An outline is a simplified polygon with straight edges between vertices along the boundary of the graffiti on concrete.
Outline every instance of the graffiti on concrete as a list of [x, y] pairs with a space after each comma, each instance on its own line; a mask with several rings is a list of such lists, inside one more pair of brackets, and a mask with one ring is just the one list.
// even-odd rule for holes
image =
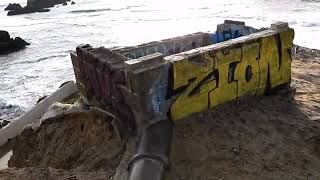
[[192, 34], [180, 37], [168, 39], [157, 42], [153, 42], [132, 47], [115, 50], [130, 59], [134, 59], [138, 58], [158, 52], [166, 56], [186, 51], [211, 44], [210, 40], [209, 39], [209, 33], [196, 33]]
[[[89, 104], [106, 109], [111, 109], [123, 119], [125, 125], [130, 129], [149, 123], [153, 120], [163, 116], [168, 116], [173, 120], [178, 120], [195, 113], [203, 111], [245, 95], [262, 95], [268, 90], [290, 83], [291, 71], [291, 58], [290, 51], [293, 44], [294, 30], [288, 27], [286, 23], [272, 24], [270, 29], [239, 38], [229, 42], [223, 42], [207, 46], [209, 35], [199, 33], [138, 46], [113, 50], [102, 48], [93, 48], [89, 46], [81, 46], [77, 48], [77, 54], [71, 52], [71, 56], [78, 86], [83, 97]], [[175, 54], [162, 54], [168, 51], [157, 49], [166, 43], [174, 46], [175, 42], [183, 42], [190, 50]], [[128, 58], [128, 54], [138, 51], [139, 47], [142, 52], [141, 57], [133, 59]], [[199, 47], [195, 50], [192, 45], [195, 40]], [[157, 51], [149, 51], [150, 48], [156, 48]]]
[[[205, 62], [205, 66], [194, 63], [188, 57], [181, 60], [173, 62], [173, 77], [174, 89], [184, 88], [179, 94], [177, 98], [170, 108], [172, 119], [180, 119], [186, 117], [195, 112], [200, 112], [226, 102], [247, 94], [258, 95], [263, 94], [266, 88], [273, 88], [290, 82], [290, 66], [291, 62], [290, 55], [290, 49], [292, 45], [293, 37], [293, 31], [291, 30], [279, 34], [260, 38], [257, 42], [247, 42], [238, 46], [228, 47], [224, 49], [208, 51], [196, 57]], [[192, 106], [186, 106], [186, 104], [192, 104]]]
[[254, 28], [249, 26], [244, 26], [246, 25], [242, 22], [229, 21], [225, 21], [225, 23], [224, 24], [220, 24], [217, 26], [217, 30], [215, 33], [211, 34], [210, 33], [210, 38], [211, 42], [216, 43], [218, 43], [244, 36], [257, 32], [258, 30]]

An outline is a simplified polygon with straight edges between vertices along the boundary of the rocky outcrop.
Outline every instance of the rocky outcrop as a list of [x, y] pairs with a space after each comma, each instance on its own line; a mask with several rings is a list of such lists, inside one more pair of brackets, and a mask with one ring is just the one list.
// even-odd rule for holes
[[12, 5], [10, 2], [9, 5], [3, 10], [7, 11], [11, 11], [18, 10], [22, 8], [20, 4], [16, 3], [12, 3]]
[[1, 122], [0, 120], [0, 129], [4, 127], [11, 122], [9, 121], [5, 120]]
[[8, 16], [16, 15], [32, 13], [37, 12], [47, 12], [51, 10], [47, 8], [49, 8], [59, 4], [67, 5], [67, 2], [71, 1], [69, 0], [28, 0], [27, 2], [27, 6], [23, 7], [22, 8], [19, 4], [15, 6], [17, 7], [12, 9], [8, 12]]
[[25, 7], [15, 10], [9, 11], [7, 15], [10, 16], [24, 14], [26, 14], [38, 12], [48, 12], [51, 10], [46, 8], [41, 8], [33, 6], [25, 6]]
[[63, 4], [68, 2], [71, 0], [28, 0], [27, 2], [27, 6], [32, 6], [40, 8], [49, 8], [59, 4]]
[[9, 33], [6, 31], [1, 31], [0, 29], [0, 54], [7, 54], [24, 48], [25, 46], [30, 45], [30, 44], [26, 42], [26, 41], [19, 37], [14, 38], [14, 39], [10, 37]]
[[24, 111], [18, 106], [7, 104], [3, 102], [0, 99], [0, 129], [1, 129], [7, 125], [13, 120], [21, 115]]

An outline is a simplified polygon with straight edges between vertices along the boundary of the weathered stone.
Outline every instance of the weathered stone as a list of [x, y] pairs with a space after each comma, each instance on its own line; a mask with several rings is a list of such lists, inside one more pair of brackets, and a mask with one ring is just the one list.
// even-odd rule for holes
[[27, 2], [27, 6], [26, 6], [22, 8], [17, 6], [17, 7], [10, 10], [7, 15], [10, 16], [24, 14], [39, 12], [47, 12], [51, 10], [47, 8], [49, 8], [59, 4], [67, 5], [67, 2], [71, 1], [69, 0], [28, 0]]
[[34, 6], [40, 8], [47, 8], [52, 7], [59, 4], [63, 4], [68, 2], [71, 0], [28, 0], [27, 2], [27, 6]]
[[0, 41], [1, 43], [5, 43], [10, 41], [10, 36], [8, 32], [6, 31], [4, 31], [0, 30]]
[[41, 97], [37, 100], [36, 104], [37, 104], [42, 101], [47, 97], [49, 96], [46, 95]]
[[9, 5], [3, 10], [7, 11], [16, 10], [22, 9], [21, 5], [17, 3], [13, 3], [11, 4], [10, 2]]
[[152, 54], [157, 52], [162, 54], [165, 56], [182, 52], [190, 50], [211, 44], [210, 40], [209, 39], [209, 33], [202, 33], [198, 32], [200, 33], [196, 33], [183, 36], [174, 38], [167, 39], [159, 41], [143, 44], [136, 46], [129, 47], [117, 49], [113, 50], [131, 59], [136, 59], [140, 57]]
[[270, 26], [271, 29], [276, 31], [280, 31], [284, 30], [289, 29], [289, 27], [288, 22], [278, 22], [271, 24], [271, 28]]
[[73, 57], [73, 63], [75, 67], [75, 71], [78, 71], [78, 65], [80, 68], [80, 73], [83, 77], [77, 78], [77, 83], [81, 92], [85, 91], [83, 94], [90, 104], [94, 104], [99, 107], [104, 107], [108, 106], [113, 108], [114, 112], [118, 114], [128, 127], [129, 129], [133, 129], [134, 124], [133, 121], [133, 116], [129, 106], [124, 103], [124, 99], [119, 89], [119, 85], [124, 85], [126, 81], [125, 77], [125, 73], [123, 70], [124, 66], [123, 62], [127, 59], [125, 57], [115, 52], [113, 52], [105, 48], [97, 48], [95, 49], [90, 46], [87, 45], [83, 46], [79, 46], [77, 49], [77, 58]]
[[152, 65], [156, 63], [162, 63], [166, 61], [163, 59], [163, 55], [160, 53], [155, 53], [153, 54], [148, 55], [135, 59], [129, 60], [125, 62], [126, 68], [131, 71], [133, 71], [137, 69], [141, 69]]
[[8, 32], [6, 31], [0, 31], [0, 54], [6, 54], [22, 49], [26, 46], [30, 44], [28, 43], [21, 38], [19, 37], [14, 38], [10, 38], [10, 36]]
[[41, 8], [34, 6], [26, 6], [20, 9], [13, 10], [8, 12], [7, 15], [10, 16], [23, 14], [27, 14], [37, 12], [48, 12], [51, 10], [46, 8]]

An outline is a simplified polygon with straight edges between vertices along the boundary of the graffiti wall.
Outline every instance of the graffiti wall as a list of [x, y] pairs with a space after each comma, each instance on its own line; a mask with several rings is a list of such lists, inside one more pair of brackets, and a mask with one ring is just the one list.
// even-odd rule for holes
[[217, 27], [217, 32], [210, 35], [210, 39], [212, 43], [218, 43], [244, 36], [257, 32], [258, 30], [252, 27], [248, 26], [246, 26], [244, 22], [229, 21], [227, 19], [224, 24], [219, 24]]
[[183, 36], [174, 38], [167, 39], [160, 41], [158, 41], [131, 47], [118, 49], [116, 50], [115, 51], [125, 56], [130, 59], [134, 59], [138, 58], [158, 52], [166, 56], [190, 50], [196, 48], [206, 46], [213, 43], [209, 41], [209, 33], [205, 33], [199, 32], [200, 33], [196, 33]]
[[[140, 57], [133, 59], [127, 57], [128, 53], [137, 51], [137, 47], [114, 50], [103, 48], [95, 49], [89, 46], [82, 46], [77, 48], [77, 54], [72, 53], [72, 59], [79, 88], [87, 103], [104, 109], [111, 110], [120, 117], [128, 128], [137, 130], [147, 124], [168, 117], [175, 121], [186, 117], [194, 113], [203, 111], [245, 95], [262, 95], [267, 91], [290, 83], [291, 71], [291, 47], [293, 46], [294, 30], [288, 27], [286, 23], [272, 24], [270, 29], [232, 40], [193, 49], [175, 54], [164, 55], [163, 53], [155, 52], [146, 53], [145, 49], [151, 48], [150, 44], [140, 47], [145, 53]], [[192, 38], [188, 40], [182, 38], [181, 42], [194, 42]], [[154, 47], [158, 48], [160, 43], [153, 42]]]
[[[179, 91], [179, 95], [173, 103], [170, 109], [172, 119], [180, 119], [188, 116], [193, 113], [205, 110], [247, 94], [256, 95], [260, 95], [264, 93], [266, 89], [271, 89], [290, 82], [291, 70], [291, 63], [290, 50], [292, 46], [294, 30], [290, 29], [286, 31], [259, 38], [254, 41], [241, 43], [222, 48], [214, 48], [195, 56], [205, 63], [202, 64], [196, 63], [188, 56], [172, 62], [173, 66], [173, 90], [184, 89]], [[192, 104], [192, 106], [187, 106], [187, 104]]]

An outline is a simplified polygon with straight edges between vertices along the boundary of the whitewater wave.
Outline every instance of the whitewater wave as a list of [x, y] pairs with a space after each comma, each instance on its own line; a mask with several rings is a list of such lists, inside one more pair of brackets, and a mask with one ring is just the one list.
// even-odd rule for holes
[[2, 123], [4, 121], [9, 121], [9, 122], [15, 119], [20, 116], [24, 113], [24, 111], [21, 107], [14, 105], [9, 104], [4, 102], [4, 101], [0, 99], [0, 123]]
[[[29, 61], [15, 62], [10, 64], [10, 65], [27, 64], [36, 63], [50, 59], [55, 58], [63, 58], [68, 56], [68, 54], [65, 54], [61, 55], [54, 55], [45, 57], [39, 58], [35, 60]], [[72, 52], [70, 51], [63, 51], [66, 52]]]
[[101, 12], [105, 11], [109, 11], [113, 10], [109, 8], [105, 8], [103, 9], [98, 9], [84, 10], [74, 10], [69, 12], [72, 13], [76, 13], [74, 14], [81, 13], [86, 13]]

